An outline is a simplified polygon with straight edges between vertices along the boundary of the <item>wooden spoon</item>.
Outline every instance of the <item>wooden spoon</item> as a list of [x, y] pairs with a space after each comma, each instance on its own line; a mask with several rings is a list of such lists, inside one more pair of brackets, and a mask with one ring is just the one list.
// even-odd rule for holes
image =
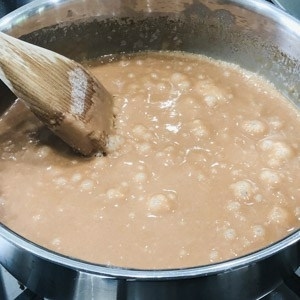
[[61, 55], [45, 49], [25, 42], [0, 32], [0, 78], [11, 90], [16, 96], [23, 100], [33, 113], [57, 135], [73, 148], [84, 155], [90, 155], [98, 151], [105, 152], [107, 142], [107, 138], [111, 131], [113, 126], [113, 104], [112, 97], [100, 83], [81, 65]]

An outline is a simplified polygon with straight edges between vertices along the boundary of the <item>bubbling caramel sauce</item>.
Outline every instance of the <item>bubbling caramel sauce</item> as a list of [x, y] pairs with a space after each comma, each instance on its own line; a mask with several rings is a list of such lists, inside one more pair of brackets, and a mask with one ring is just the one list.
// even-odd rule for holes
[[273, 87], [254, 74], [245, 71], [236, 66], [195, 55], [162, 52], [130, 55], [116, 58], [111, 57], [91, 63], [89, 68], [115, 98], [116, 132], [109, 140], [109, 153], [105, 156], [99, 156], [88, 159], [76, 156], [61, 142], [42, 126], [39, 122], [19, 101], [0, 120], [1, 163], [0, 168], [0, 219], [3, 224], [30, 240], [56, 252], [91, 262], [124, 267], [153, 269], [190, 267], [231, 259], [259, 249], [279, 240], [300, 227], [300, 152], [299, 146], [300, 116], [298, 110], [278, 93]]

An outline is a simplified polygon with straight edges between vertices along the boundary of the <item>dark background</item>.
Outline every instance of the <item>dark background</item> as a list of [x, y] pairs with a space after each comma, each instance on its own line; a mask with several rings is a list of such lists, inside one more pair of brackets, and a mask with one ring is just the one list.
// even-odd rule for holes
[[1, 17], [10, 12], [21, 6], [26, 4], [32, 1], [33, 0], [0, 0], [0, 17]]

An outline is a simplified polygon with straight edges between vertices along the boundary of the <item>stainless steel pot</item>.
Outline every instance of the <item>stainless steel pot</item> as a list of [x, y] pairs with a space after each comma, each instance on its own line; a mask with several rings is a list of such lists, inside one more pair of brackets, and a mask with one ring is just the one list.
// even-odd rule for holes
[[[244, 68], [257, 72], [272, 81], [290, 100], [299, 105], [300, 97], [299, 73], [300, 69], [300, 23], [265, 2], [257, 0], [248, 1], [240, 0], [183, 0], [179, 1], [157, 0], [38, 0], [0, 19], [0, 30], [51, 49], [78, 60], [95, 57], [104, 54], [145, 50], [183, 50], [207, 55], [240, 64]], [[42, 248], [28, 241], [1, 225], [0, 230], [0, 263], [25, 285], [38, 294], [51, 299], [173, 299], [253, 299], [261, 297], [284, 281], [299, 289], [300, 282], [294, 271], [300, 266], [300, 233], [299, 229], [288, 237], [264, 249], [246, 256], [217, 264], [174, 270], [137, 270], [103, 266], [88, 263], [60, 255]], [[13, 98], [2, 85], [0, 91], [7, 101]]]

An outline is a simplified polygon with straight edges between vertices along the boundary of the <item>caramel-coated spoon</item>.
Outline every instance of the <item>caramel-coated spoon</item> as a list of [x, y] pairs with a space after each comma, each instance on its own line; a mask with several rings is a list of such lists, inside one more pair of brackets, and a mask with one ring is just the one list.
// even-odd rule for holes
[[113, 126], [113, 108], [112, 97], [100, 83], [82, 66], [74, 61], [63, 56], [48, 50], [25, 42], [0, 32], [0, 78], [11, 90], [16, 96], [23, 100], [33, 113], [48, 127], [57, 135], [73, 148], [84, 155], [90, 155], [98, 151], [105, 152], [107, 138], [111, 131]]

